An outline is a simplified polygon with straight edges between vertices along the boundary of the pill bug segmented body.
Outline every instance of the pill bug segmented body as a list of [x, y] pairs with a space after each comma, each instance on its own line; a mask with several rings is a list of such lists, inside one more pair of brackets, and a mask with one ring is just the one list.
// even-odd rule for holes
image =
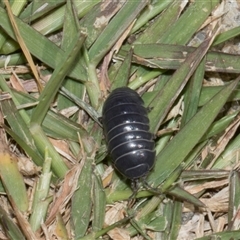
[[153, 135], [149, 131], [149, 120], [147, 114], [147, 110], [144, 106], [144, 103], [140, 96], [134, 91], [127, 87], [122, 87], [114, 90], [109, 96], [105, 102], [103, 107], [102, 118], [103, 127], [108, 149], [115, 167], [122, 175], [131, 180], [136, 180], [146, 176], [153, 167], [155, 160], [155, 150], [154, 152], [155, 145], [153, 139]]

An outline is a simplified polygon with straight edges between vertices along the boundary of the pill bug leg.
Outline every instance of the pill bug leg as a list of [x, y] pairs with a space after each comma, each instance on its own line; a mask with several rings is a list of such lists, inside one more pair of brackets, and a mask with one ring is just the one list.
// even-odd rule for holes
[[158, 188], [154, 188], [148, 184], [148, 183], [145, 178], [142, 183], [143, 185], [146, 189], [147, 190], [155, 195], [161, 195], [162, 193]]
[[131, 188], [133, 193], [132, 194], [129, 198], [135, 197], [138, 192], [138, 191], [140, 188], [140, 184], [139, 179], [134, 179], [136, 180], [132, 180], [131, 183]]
[[139, 183], [139, 179], [134, 179], [136, 180], [132, 180], [131, 183], [132, 194], [130, 196], [128, 200], [128, 207], [131, 208], [135, 202], [136, 200], [136, 196], [140, 187]]
[[136, 200], [136, 196], [140, 188], [140, 182], [145, 189], [142, 190], [146, 190], [152, 193], [154, 194], [152, 195], [162, 195], [162, 193], [158, 188], [154, 188], [148, 184], [148, 182], [146, 180], [146, 176], [141, 179], [136, 179], [131, 181], [131, 188], [133, 193], [132, 194], [128, 199], [128, 207], [132, 207]]

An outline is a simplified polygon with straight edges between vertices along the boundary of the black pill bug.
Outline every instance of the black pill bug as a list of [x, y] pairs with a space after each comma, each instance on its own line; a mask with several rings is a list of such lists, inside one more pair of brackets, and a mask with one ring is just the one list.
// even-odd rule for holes
[[102, 118], [103, 128], [109, 152], [115, 167], [121, 174], [133, 182], [137, 182], [141, 178], [146, 177], [150, 170], [153, 168], [155, 160], [155, 144], [153, 140], [153, 135], [149, 131], [149, 125], [148, 112], [141, 97], [133, 90], [127, 87], [122, 87], [114, 90], [106, 100], [103, 107]]

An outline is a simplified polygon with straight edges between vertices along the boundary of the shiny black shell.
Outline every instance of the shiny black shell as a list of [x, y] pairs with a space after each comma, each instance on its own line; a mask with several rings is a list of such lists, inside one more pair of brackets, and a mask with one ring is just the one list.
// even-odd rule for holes
[[147, 110], [144, 106], [144, 103], [140, 96], [134, 91], [127, 87], [122, 87], [114, 90], [109, 96], [105, 102], [103, 107], [102, 118], [103, 128], [109, 152], [115, 167], [119, 172], [127, 178], [133, 180], [146, 176], [153, 167], [155, 160], [155, 150], [154, 152], [155, 145], [153, 139], [153, 135], [149, 131], [149, 120], [147, 114]]

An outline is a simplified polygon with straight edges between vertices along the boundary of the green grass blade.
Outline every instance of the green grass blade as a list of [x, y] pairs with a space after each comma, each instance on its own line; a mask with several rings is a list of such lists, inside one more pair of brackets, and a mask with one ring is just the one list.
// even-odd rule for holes
[[8, 237], [9, 239], [14, 240], [24, 240], [26, 239], [22, 233], [17, 225], [16, 225], [11, 216], [9, 216], [5, 210], [0, 205], [0, 222], [2, 227], [4, 231]]
[[[32, 27], [40, 33], [46, 35], [54, 32], [55, 31], [60, 29], [63, 25], [65, 15], [65, 11], [66, 5], [62, 5], [66, 1], [59, 1], [55, 2], [51, 1], [33, 1], [31, 5], [30, 3], [25, 10], [20, 14], [19, 18], [23, 20], [24, 22], [29, 23], [35, 21]], [[74, 2], [78, 18], [82, 17], [91, 10], [93, 6], [97, 4], [100, 0], [88, 1], [79, 1], [75, 0], [70, 3]], [[10, 39], [8, 39], [6, 43], [1, 50], [1, 52], [6, 54], [11, 53], [19, 49], [18, 44]], [[38, 18], [41, 20], [34, 21], [33, 20]], [[7, 38], [3, 38], [4, 42]], [[18, 2], [20, 1], [15, 1]]]
[[188, 202], [194, 205], [194, 206], [201, 207], [205, 207], [205, 205], [196, 197], [185, 190], [178, 186], [174, 186], [173, 188], [168, 191], [168, 193], [172, 196], [176, 197], [176, 199], [181, 200], [187, 201]]
[[15, 204], [20, 211], [25, 212], [27, 211], [28, 207], [28, 198], [25, 184], [23, 178], [22, 174], [19, 171], [16, 158], [14, 155], [10, 155], [10, 153], [3, 148], [7, 148], [6, 147], [3, 140], [1, 139], [0, 163], [0, 170], [1, 180], [3, 184], [5, 190], [7, 194], [10, 199], [11, 202], [12, 200], [14, 205]]
[[34, 146], [34, 141], [28, 127], [21, 117], [15, 106], [12, 102], [11, 100], [5, 100], [1, 102], [1, 105], [2, 111], [5, 116], [7, 121], [11, 128], [5, 127], [6, 130], [13, 138], [29, 155], [38, 166], [41, 166], [43, 161], [35, 145]]
[[[156, 43], [159, 39], [177, 20], [179, 15], [182, 11], [183, 9], [182, 4], [183, 6], [182, 2], [178, 1], [172, 1], [171, 5], [170, 1], [163, 1], [156, 3], [158, 4], [170, 4], [167, 8], [162, 14], [158, 16], [148, 28], [141, 34], [139, 36], [134, 43], [134, 44], [143, 43]], [[136, 25], [138, 24], [138, 19], [136, 23], [135, 25]], [[139, 21], [142, 18], [140, 17]], [[135, 26], [134, 27], [133, 29], [135, 29]]]
[[88, 227], [90, 219], [90, 217], [92, 206], [91, 191], [92, 193], [92, 159], [88, 158], [87, 158], [85, 162], [78, 180], [78, 186], [72, 198], [71, 219], [72, 222], [75, 239], [79, 239], [79, 238], [84, 236]]
[[94, 183], [93, 196], [93, 214], [92, 227], [94, 232], [98, 231], [102, 229], [104, 224], [105, 211], [106, 203], [106, 195], [103, 188], [102, 183], [102, 181], [100, 177], [96, 175], [93, 176]]
[[167, 113], [180, 93], [193, 73], [210, 46], [211, 42], [214, 39], [209, 38], [209, 39], [202, 43], [194, 52], [189, 55], [181, 66], [172, 76], [155, 98], [152, 102], [149, 107], [153, 109], [149, 114], [150, 122], [150, 129], [153, 133], [157, 133], [156, 132]]
[[197, 240], [208, 240], [217, 239], [226, 240], [233, 239], [235, 240], [240, 239], [240, 231], [238, 230], [234, 231], [228, 231], [210, 234], [210, 235], [199, 238], [194, 239]]
[[[186, 58], [186, 56], [194, 51], [197, 48], [186, 46], [181, 45], [161, 44], [135, 44], [133, 49], [134, 53], [132, 60], [132, 62], [148, 67], [156, 69], [156, 68], [165, 69], [178, 69]], [[240, 56], [236, 54], [221, 53], [213, 51], [210, 51], [206, 54], [207, 58], [205, 66], [206, 71], [216, 72], [233, 73], [240, 73], [240, 66], [239, 68], [240, 60]], [[120, 50], [117, 57], [123, 60], [128, 54], [128, 50]]]
[[[32, 55], [33, 55], [44, 63], [51, 67], [55, 69], [57, 67], [62, 63], [62, 61], [65, 57], [66, 53], [45, 37], [41, 34], [32, 28], [28, 25], [17, 18], [14, 18], [17, 24], [22, 37], [24, 41]], [[0, 18], [1, 26], [8, 35], [12, 38], [16, 40], [15, 35], [11, 27], [6, 11], [2, 8], [0, 8]], [[82, 81], [86, 80], [85, 70], [82, 65], [76, 64], [69, 76]]]
[[30, 127], [30, 131], [34, 140], [36, 146], [41, 155], [44, 156], [45, 154], [46, 149], [48, 150], [49, 154], [49, 155], [52, 159], [52, 170], [55, 175], [60, 178], [63, 178], [67, 171], [68, 171], [68, 167], [66, 165], [63, 160], [57, 152], [54, 147], [46, 136], [42, 129], [39, 125], [35, 124], [31, 124]]
[[[166, 215], [160, 214], [156, 212], [153, 212], [153, 213], [146, 215], [148, 216], [140, 217], [142, 218], [137, 217], [138, 220], [132, 219], [134, 220], [130, 220], [132, 225], [133, 226], [128, 227], [127, 230], [128, 231], [130, 236], [133, 236], [140, 232], [144, 237], [144, 239], [148, 239], [144, 236], [144, 230], [163, 231], [166, 229], [167, 223]], [[135, 213], [132, 210], [133, 214]]]
[[183, 162], [185, 158], [199, 141], [204, 134], [210, 126], [229, 96], [239, 80], [237, 80], [228, 85], [211, 99], [208, 103], [201, 108], [197, 113], [184, 127], [170, 142], [159, 154], [156, 160], [155, 171], [151, 173], [149, 177], [149, 181], [156, 183], [153, 185], [158, 185], [167, 179], [170, 174], [175, 171], [181, 162]]
[[[65, 51], [68, 49], [71, 44], [73, 38], [69, 38], [69, 36], [75, 36], [78, 31], [78, 29], [80, 29], [78, 20], [74, 13], [76, 13], [77, 9], [75, 9], [75, 5], [74, 3], [72, 7], [72, 1], [68, 1], [65, 8], [65, 20], [63, 26], [63, 35], [62, 39], [61, 48]], [[79, 98], [83, 98], [84, 90], [85, 90], [84, 85], [67, 77], [66, 78], [62, 85], [65, 88], [73, 94], [79, 97]], [[62, 94], [58, 94], [57, 105], [58, 109], [60, 110], [68, 107], [73, 106], [74, 103], [69, 100], [64, 96]]]
[[[173, 24], [170, 24], [166, 31], [158, 32], [154, 31], [154, 35], [158, 35], [161, 37], [157, 41], [158, 43], [173, 44], [186, 44], [191, 40], [192, 35], [196, 33], [207, 18], [211, 12], [211, 10], [220, 2], [217, 0], [213, 0], [209, 1], [196, 1], [190, 4], [186, 11], [184, 11], [180, 18]], [[128, 86], [135, 89], [141, 86], [141, 85], [165, 72], [165, 71], [158, 69], [149, 73], [147, 69], [140, 68], [141, 74], [136, 74], [137, 76], [140, 75], [140, 77], [136, 77]], [[168, 18], [173, 18], [170, 14]], [[184, 29], [184, 31], [181, 30]]]
[[235, 217], [238, 212], [239, 207], [240, 203], [240, 193], [239, 195], [240, 189], [240, 176], [238, 172], [237, 171], [233, 171], [230, 177], [229, 192], [229, 202], [228, 221], [229, 224], [228, 229], [231, 230], [235, 230], [238, 225], [238, 224]]
[[210, 128], [209, 128], [207, 133], [205, 134], [201, 140], [202, 141], [209, 139], [215, 135], [216, 135], [226, 130], [226, 129], [229, 125], [235, 118], [240, 111], [240, 110], [225, 116], [212, 124]]
[[[79, 133], [82, 138], [83, 139], [87, 138], [87, 133], [85, 129], [80, 125], [62, 115], [51, 110], [49, 110], [43, 122], [42, 126], [45, 133], [49, 136], [58, 139], [65, 139], [77, 142], [79, 141], [78, 134]], [[13, 95], [17, 100], [20, 105], [30, 105], [36, 103], [36, 99], [33, 97], [29, 95], [25, 94], [21, 92], [17, 92], [16, 90], [12, 90]], [[30, 117], [31, 113], [32, 115], [32, 110], [26, 110]]]
[[183, 171], [181, 175], [181, 177], [183, 180], [184, 181], [192, 181], [201, 180], [214, 179], [227, 178], [229, 175], [229, 171], [225, 170], [210, 170], [204, 169], [204, 171], [202, 170], [191, 170]]
[[26, 63], [26, 59], [24, 55], [19, 53], [14, 53], [16, 54], [13, 54], [5, 56], [1, 56], [0, 61], [0, 66], [2, 69], [5, 65], [7, 61], [8, 58], [9, 60], [8, 65], [16, 65]]
[[[40, 32], [45, 35], [55, 31], [61, 28], [64, 22], [65, 12], [66, 5], [65, 5], [61, 7], [52, 12], [46, 17], [42, 19], [41, 19], [31, 26]], [[78, 17], [79, 18], [83, 17], [83, 16], [91, 10], [100, 0], [82, 1], [76, 0], [72, 1], [75, 6]]]
[[171, 221], [171, 227], [168, 238], [169, 240], [176, 239], [177, 239], [179, 231], [181, 226], [182, 218], [182, 207], [183, 207], [181, 202], [174, 201], [173, 209], [173, 213]]
[[[12, 99], [16, 106], [17, 108], [20, 105], [17, 98], [14, 95], [12, 91], [9, 87], [2, 75], [0, 75], [0, 88], [4, 91], [9, 93]], [[19, 114], [20, 114], [24, 122], [27, 124], [30, 122], [30, 118], [29, 117], [24, 109], [20, 110], [19, 109]]]
[[41, 124], [51, 104], [65, 77], [74, 63], [75, 60], [83, 43], [84, 43], [86, 37], [85, 33], [81, 31], [72, 42], [71, 46], [69, 47], [68, 52], [64, 58], [62, 59], [62, 63], [57, 66], [53, 73], [53, 74], [44, 89], [39, 98], [39, 103], [33, 113], [31, 118], [31, 122], [34, 123]]
[[94, 121], [99, 123], [101, 125], [99, 121], [99, 118], [100, 116], [97, 111], [84, 101], [80, 99], [73, 94], [69, 91], [63, 87], [62, 86], [60, 93], [67, 97], [67, 98], [71, 100], [77, 105], [83, 109], [91, 116]]
[[[210, 87], [203, 87], [201, 93], [199, 102], [199, 106], [202, 106], [206, 104], [219, 90], [223, 88], [223, 86], [214, 86]], [[235, 89], [228, 100], [229, 102], [239, 100], [240, 98], [240, 91], [239, 89]]]
[[219, 3], [219, 0], [213, 0], [209, 1], [196, 1], [191, 4], [175, 23], [167, 29], [164, 34], [158, 41], [160, 43], [165, 43], [169, 44], [171, 43], [186, 44], [193, 35], [201, 26], [207, 18], [216, 5]]
[[[147, 8], [145, 8], [143, 12], [137, 20], [135, 24], [134, 25], [133, 30], [132, 28], [131, 33], [133, 33], [140, 29], [143, 26], [150, 20], [160, 13], [162, 11], [168, 7], [171, 2], [173, 2], [173, 0], [165, 0], [161, 1], [156, 1], [151, 2]], [[174, 15], [173, 13], [172, 17]], [[147, 35], [146, 33], [145, 35]]]
[[132, 55], [132, 51], [129, 51], [128, 54], [124, 60], [122, 64], [119, 68], [115, 75], [114, 79], [112, 81], [111, 90], [113, 90], [119, 87], [125, 86], [127, 85], [130, 74], [131, 66]]
[[224, 42], [239, 35], [240, 33], [240, 27], [236, 27], [232, 29], [231, 29], [216, 36], [216, 37], [213, 43], [213, 46], [215, 46]]
[[[18, 16], [24, 7], [27, 3], [27, 1], [25, 0], [20, 1], [16, 0], [15, 0], [11, 2], [11, 7], [12, 13], [16, 16]], [[6, 44], [10, 44], [8, 42], [9, 38], [6, 34], [6, 33], [1, 30], [0, 37], [0, 49], [4, 48]]]
[[65, 19], [63, 25], [63, 35], [61, 45], [61, 49], [65, 50], [63, 51], [68, 51], [68, 48], [71, 48], [72, 42], [73, 41], [71, 37], [70, 39], [69, 36], [76, 36], [76, 34], [80, 28], [80, 26], [76, 15], [76, 11], [75, 4], [71, 4], [73, 3], [69, 1], [66, 3], [64, 17]]
[[146, 1], [127, 1], [123, 6], [119, 12], [118, 12], [107, 26], [102, 32], [101, 34], [91, 47], [89, 51], [89, 61], [96, 66], [102, 59], [104, 56], [110, 49], [117, 40], [124, 32], [137, 16], [146, 5]]
[[19, 16], [21, 19], [28, 23], [35, 20], [40, 17], [46, 14], [50, 11], [54, 11], [55, 8], [64, 4], [66, 2], [63, 0], [54, 1], [44, 0], [40, 1], [34, 0], [29, 4], [28, 4], [26, 8], [21, 13]]
[[122, 6], [125, 3], [123, 2], [109, 1], [105, 2], [99, 1], [99, 3], [94, 6], [91, 11], [90, 11], [80, 20], [80, 24], [82, 27], [87, 29], [88, 34], [88, 38], [86, 40], [86, 48], [89, 49], [93, 44], [102, 32], [107, 26], [110, 20], [112, 19]]
[[16, 133], [6, 126], [3, 126], [3, 127], [6, 131], [16, 142], [31, 158], [34, 163], [38, 166], [42, 166], [43, 160], [43, 159], [39, 153], [35, 146], [34, 147], [34, 148], [30, 146], [17, 135]]
[[235, 166], [236, 160], [237, 162], [239, 157], [238, 157], [240, 145], [240, 135], [237, 135], [227, 146], [224, 151], [219, 157], [214, 164], [212, 168], [213, 169], [221, 169], [230, 168]]
[[185, 94], [184, 95], [184, 109], [182, 118], [181, 122], [181, 126], [184, 126], [196, 113], [198, 109], [200, 95], [202, 87], [202, 83], [204, 78], [205, 68], [205, 64], [206, 58], [203, 58], [203, 59], [197, 68], [187, 85]]
[[52, 197], [49, 196], [49, 192], [52, 174], [50, 170], [51, 166], [51, 158], [48, 157], [48, 153], [46, 150], [45, 160], [43, 166], [43, 171], [41, 176], [40, 177], [36, 187], [33, 199], [32, 212], [30, 219], [30, 223], [31, 227], [34, 232], [38, 230], [41, 226], [41, 225], [44, 221], [46, 216], [48, 207], [51, 201], [52, 201]]

